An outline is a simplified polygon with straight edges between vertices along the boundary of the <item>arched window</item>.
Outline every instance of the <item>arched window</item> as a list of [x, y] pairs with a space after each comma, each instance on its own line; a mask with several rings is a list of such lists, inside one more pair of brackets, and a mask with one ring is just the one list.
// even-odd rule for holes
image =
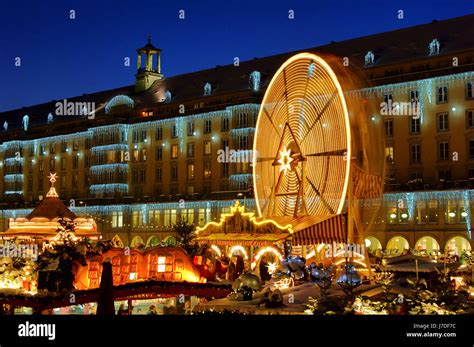
[[471, 246], [469, 241], [465, 238], [461, 236], [455, 236], [450, 239], [446, 242], [446, 246], [445, 248], [448, 254], [450, 255], [454, 255], [461, 256], [464, 251], [471, 251]]
[[131, 244], [130, 245], [131, 248], [138, 247], [145, 244], [141, 236], [135, 236], [132, 240]]
[[160, 239], [156, 236], [152, 236], [148, 238], [147, 243], [147, 247], [154, 247], [159, 245], [160, 243]]
[[171, 236], [167, 236], [164, 240], [164, 244], [167, 246], [173, 247], [176, 246], [177, 242], [175, 238], [176, 237]]
[[398, 255], [404, 251], [409, 249], [409, 244], [407, 240], [402, 236], [398, 236], [391, 238], [387, 244], [386, 250], [389, 254], [394, 255]]
[[434, 238], [429, 236], [426, 236], [421, 238], [416, 242], [415, 249], [416, 251], [427, 254], [431, 254], [434, 252], [439, 252], [440, 248], [439, 244]]

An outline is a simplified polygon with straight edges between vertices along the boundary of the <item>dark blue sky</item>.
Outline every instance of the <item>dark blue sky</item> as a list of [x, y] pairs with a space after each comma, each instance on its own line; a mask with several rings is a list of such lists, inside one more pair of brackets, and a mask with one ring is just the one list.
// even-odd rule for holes
[[[17, 0], [0, 3], [0, 112], [47, 101], [133, 84], [136, 65], [135, 49], [146, 43], [147, 33], [151, 33], [153, 43], [162, 49], [162, 69], [165, 77], [231, 63], [236, 56], [246, 60], [346, 39], [429, 22], [434, 19], [444, 19], [474, 13], [474, 1], [470, 0], [304, 0], [271, 1], [253, 0], [189, 1], [169, 0], [117, 0], [113, 1], [67, 0], [30, 1]], [[398, 9], [404, 10], [405, 20], [396, 19]], [[185, 10], [186, 20], [180, 20], [177, 13], [181, 9]], [[131, 67], [124, 67], [124, 57], [132, 58]], [[76, 10], [76, 20], [69, 19], [69, 9]], [[22, 67], [14, 67], [15, 57], [21, 57]], [[288, 20], [289, 9], [295, 10], [295, 20]]]

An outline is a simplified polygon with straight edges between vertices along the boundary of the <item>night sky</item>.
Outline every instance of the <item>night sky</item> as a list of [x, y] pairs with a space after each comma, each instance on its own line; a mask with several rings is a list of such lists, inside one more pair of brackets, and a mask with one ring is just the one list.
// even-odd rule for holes
[[[232, 63], [235, 56], [245, 60], [314, 46], [414, 25], [474, 13], [474, 0], [359, 0], [312, 0], [264, 1], [258, 0], [184, 1], [134, 0], [94, 1], [86, 0], [4, 1], [0, 5], [0, 112], [34, 104], [133, 84], [136, 67], [135, 49], [144, 45], [149, 32], [155, 46], [162, 49], [162, 71], [166, 77]], [[399, 9], [404, 10], [405, 19], [401, 20], [396, 16]], [[185, 10], [185, 20], [179, 20], [178, 14], [180, 9]], [[124, 57], [131, 57], [131, 67], [124, 66]], [[15, 67], [15, 57], [21, 57], [21, 67]], [[288, 20], [289, 9], [295, 12], [295, 19]], [[76, 11], [76, 18], [72, 20], [69, 16], [71, 8]]]

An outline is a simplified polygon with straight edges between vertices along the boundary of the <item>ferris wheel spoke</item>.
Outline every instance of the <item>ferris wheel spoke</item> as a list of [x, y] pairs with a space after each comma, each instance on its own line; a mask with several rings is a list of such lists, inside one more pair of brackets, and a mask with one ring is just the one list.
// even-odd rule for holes
[[306, 178], [306, 179], [312, 188], [315, 192], [317, 196], [321, 199], [321, 201], [331, 214], [335, 214], [334, 210], [333, 209], [319, 191], [307, 175]]
[[312, 130], [316, 124], [317, 123], [328, 108], [332, 102], [334, 98], [338, 95], [338, 90], [336, 89], [330, 97], [326, 103], [318, 114], [316, 118], [311, 125], [306, 133], [307, 134], [304, 134], [300, 142], [301, 143], [303, 143], [306, 138]]
[[272, 125], [274, 129], [278, 135], [278, 137], [282, 137], [281, 136], [280, 132], [276, 126], [273, 122], [273, 121], [265, 108], [266, 107], [263, 107], [263, 111], [266, 116]]
[[347, 149], [339, 149], [341, 150], [336, 150], [323, 152], [319, 152], [310, 154], [303, 155], [306, 157], [315, 157], [334, 156], [345, 156], [347, 153]]

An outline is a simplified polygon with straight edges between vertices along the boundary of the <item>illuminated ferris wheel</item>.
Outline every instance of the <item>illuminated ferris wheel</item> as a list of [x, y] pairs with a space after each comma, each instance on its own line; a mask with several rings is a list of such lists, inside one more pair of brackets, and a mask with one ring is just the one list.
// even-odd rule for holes
[[351, 147], [351, 132], [346, 103], [341, 86], [335, 74], [328, 64], [321, 57], [308, 53], [301, 53], [292, 57], [281, 66], [272, 79], [265, 94], [257, 120], [254, 144], [254, 161], [253, 172], [255, 197], [259, 214], [266, 217], [279, 216], [317, 215], [322, 216], [342, 213], [349, 182]]

